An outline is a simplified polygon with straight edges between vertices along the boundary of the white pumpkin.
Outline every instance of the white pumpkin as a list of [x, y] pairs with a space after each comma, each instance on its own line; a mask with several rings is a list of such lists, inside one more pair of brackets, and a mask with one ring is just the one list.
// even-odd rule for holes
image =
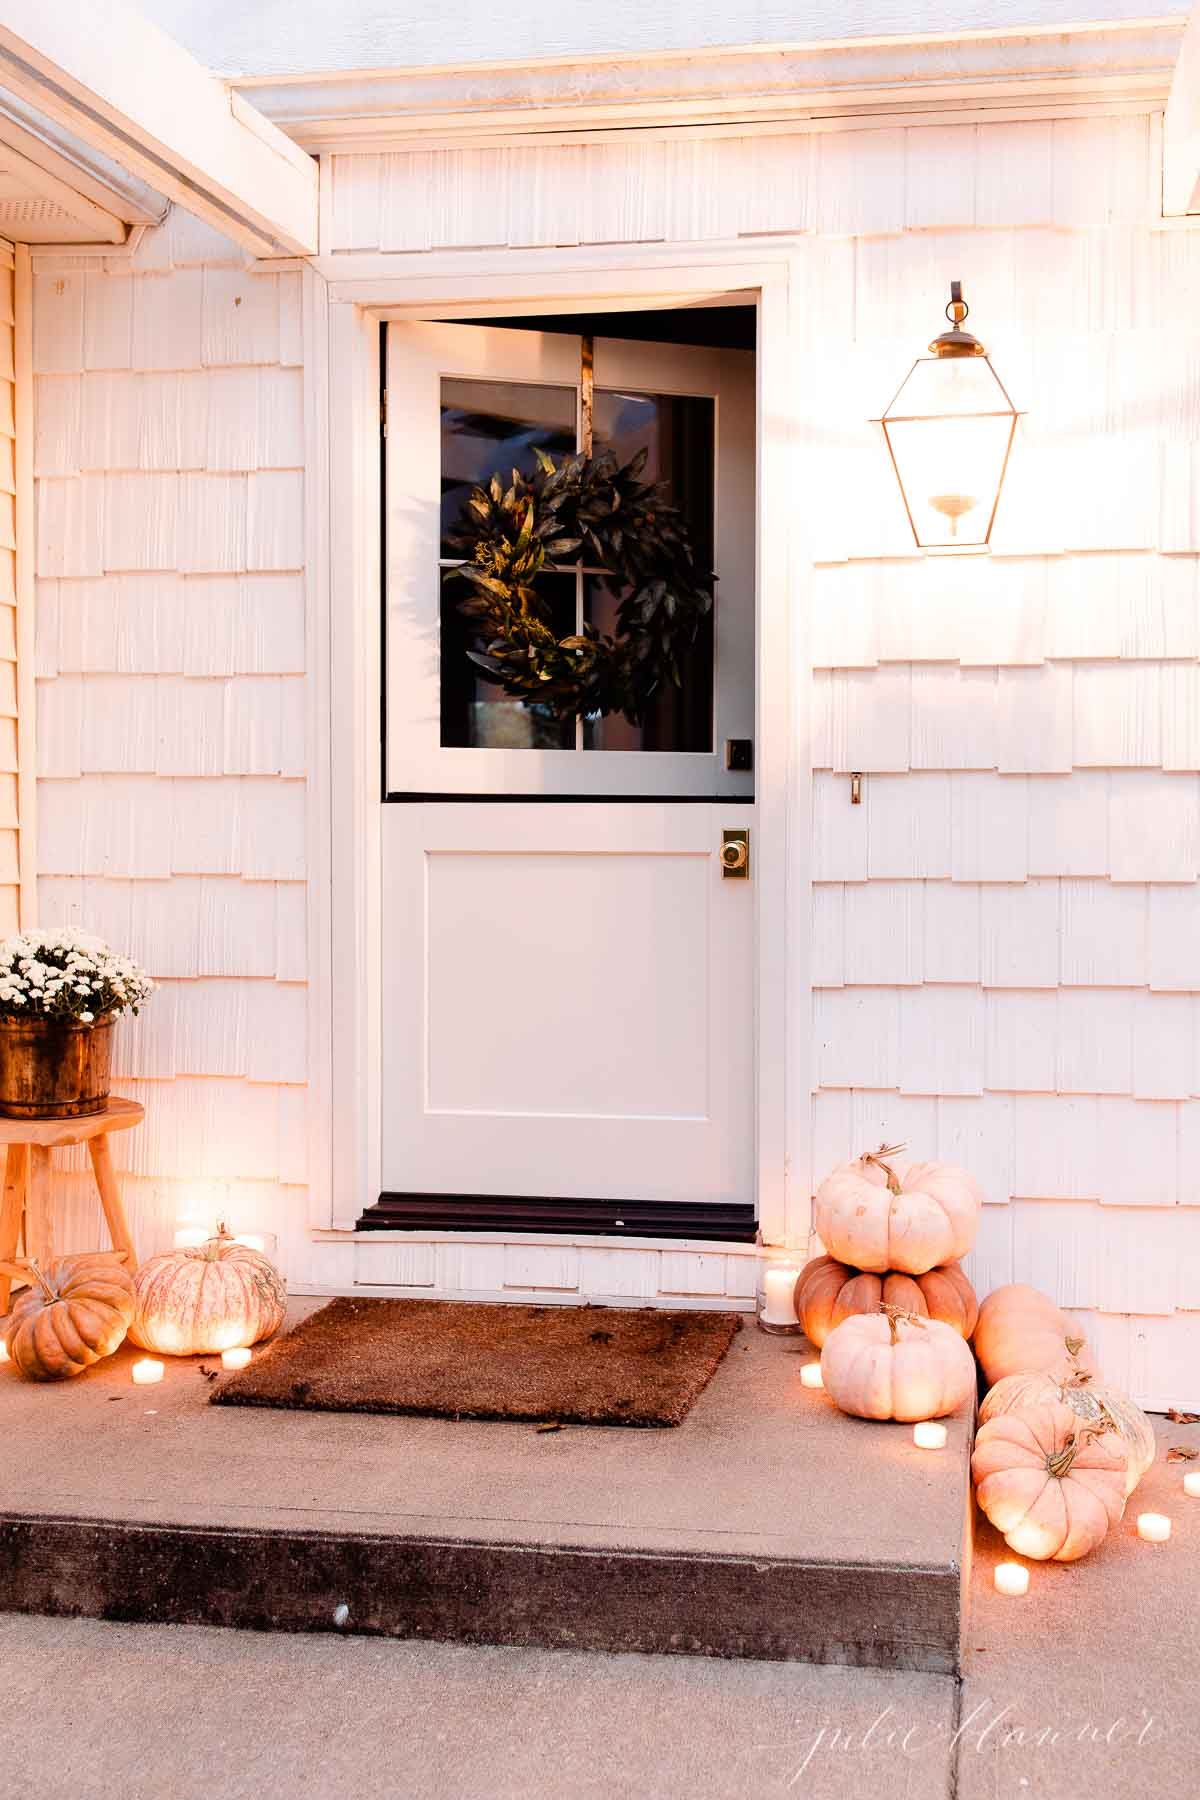
[[972, 1248], [977, 1231], [983, 1195], [971, 1176], [959, 1167], [929, 1162], [911, 1164], [901, 1174], [890, 1160], [904, 1146], [884, 1146], [834, 1170], [818, 1188], [815, 1198], [815, 1227], [828, 1254], [858, 1270], [873, 1272], [892, 1270], [919, 1276], [938, 1266], [958, 1260]]
[[989, 1390], [979, 1410], [980, 1425], [1015, 1410], [1023, 1410], [1032, 1406], [1064, 1405], [1089, 1425], [1112, 1432], [1121, 1442], [1127, 1458], [1126, 1496], [1132, 1493], [1157, 1456], [1157, 1443], [1152, 1425], [1140, 1408], [1126, 1395], [1094, 1379], [1087, 1371], [1077, 1370], [1060, 1380], [1052, 1373], [1031, 1370], [1006, 1376]]
[[263, 1253], [237, 1242], [220, 1227], [217, 1236], [198, 1247], [180, 1248], [150, 1259], [135, 1272], [137, 1310], [129, 1330], [130, 1340], [140, 1347], [161, 1354], [177, 1355], [216, 1354], [228, 1348], [251, 1346], [276, 1332], [283, 1323], [286, 1299], [286, 1282]]

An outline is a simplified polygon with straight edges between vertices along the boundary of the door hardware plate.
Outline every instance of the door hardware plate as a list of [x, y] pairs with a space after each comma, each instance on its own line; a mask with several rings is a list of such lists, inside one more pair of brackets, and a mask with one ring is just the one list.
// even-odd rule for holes
[[745, 828], [723, 830], [720, 857], [723, 879], [749, 879], [750, 870], [749, 829]]

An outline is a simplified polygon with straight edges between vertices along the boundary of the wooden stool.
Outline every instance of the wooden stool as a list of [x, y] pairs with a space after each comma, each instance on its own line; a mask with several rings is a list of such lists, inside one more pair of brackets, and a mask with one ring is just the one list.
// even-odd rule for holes
[[10, 1298], [13, 1264], [23, 1221], [25, 1258], [36, 1258], [44, 1269], [55, 1259], [51, 1186], [51, 1149], [86, 1142], [113, 1249], [124, 1254], [125, 1265], [132, 1275], [137, 1266], [137, 1255], [113, 1168], [107, 1134], [138, 1125], [145, 1115], [140, 1103], [112, 1096], [102, 1112], [76, 1118], [34, 1120], [0, 1118], [0, 1146], [7, 1146], [5, 1178], [0, 1210], [0, 1315], [7, 1312]]

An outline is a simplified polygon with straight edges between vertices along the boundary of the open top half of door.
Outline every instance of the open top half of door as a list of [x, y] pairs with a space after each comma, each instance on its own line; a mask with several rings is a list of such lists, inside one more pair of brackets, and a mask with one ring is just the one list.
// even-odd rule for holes
[[[388, 325], [387, 370], [385, 665], [386, 790], [389, 797], [750, 799], [753, 795], [755, 549], [755, 401], [753, 353], [597, 337], [594, 348], [594, 449], [612, 449], [622, 464], [643, 448], [648, 452], [644, 480], [664, 482], [697, 547], [718, 573], [713, 612], [690, 652], [678, 685], [667, 682], [637, 725], [616, 714], [563, 721], [550, 710], [506, 695], [471, 662], [472, 627], [459, 608], [470, 589], [451, 574], [461, 556], [448, 541], [474, 485], [534, 471], [536, 448], [557, 460], [575, 454], [580, 442], [581, 338], [558, 331], [422, 323]], [[584, 563], [540, 575], [538, 585], [560, 637], [590, 626], [611, 633], [621, 598], [603, 569]]]

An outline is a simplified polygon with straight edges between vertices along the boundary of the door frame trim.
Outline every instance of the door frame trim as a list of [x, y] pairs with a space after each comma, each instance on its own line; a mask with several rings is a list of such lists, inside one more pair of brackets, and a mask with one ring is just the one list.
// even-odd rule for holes
[[381, 277], [379, 256], [338, 258], [338, 278], [309, 310], [315, 332], [306, 346], [309, 662], [316, 684], [309, 813], [314, 1098], [329, 1095], [311, 1144], [309, 1225], [347, 1231], [381, 1192], [381, 679], [379, 615], [382, 488], [379, 449], [380, 322], [477, 316], [517, 305], [528, 315], [604, 307], [630, 310], [749, 292], [757, 298], [757, 517], [755, 1166], [760, 1232], [765, 1243], [804, 1242], [810, 1229], [811, 1007], [809, 964], [811, 771], [807, 639], [808, 568], [791, 499], [799, 479], [792, 347], [800, 340], [795, 245], [782, 243], [774, 254], [738, 243], [689, 253], [660, 244], [609, 249], [511, 250], [483, 277], [469, 252], [400, 257]]

